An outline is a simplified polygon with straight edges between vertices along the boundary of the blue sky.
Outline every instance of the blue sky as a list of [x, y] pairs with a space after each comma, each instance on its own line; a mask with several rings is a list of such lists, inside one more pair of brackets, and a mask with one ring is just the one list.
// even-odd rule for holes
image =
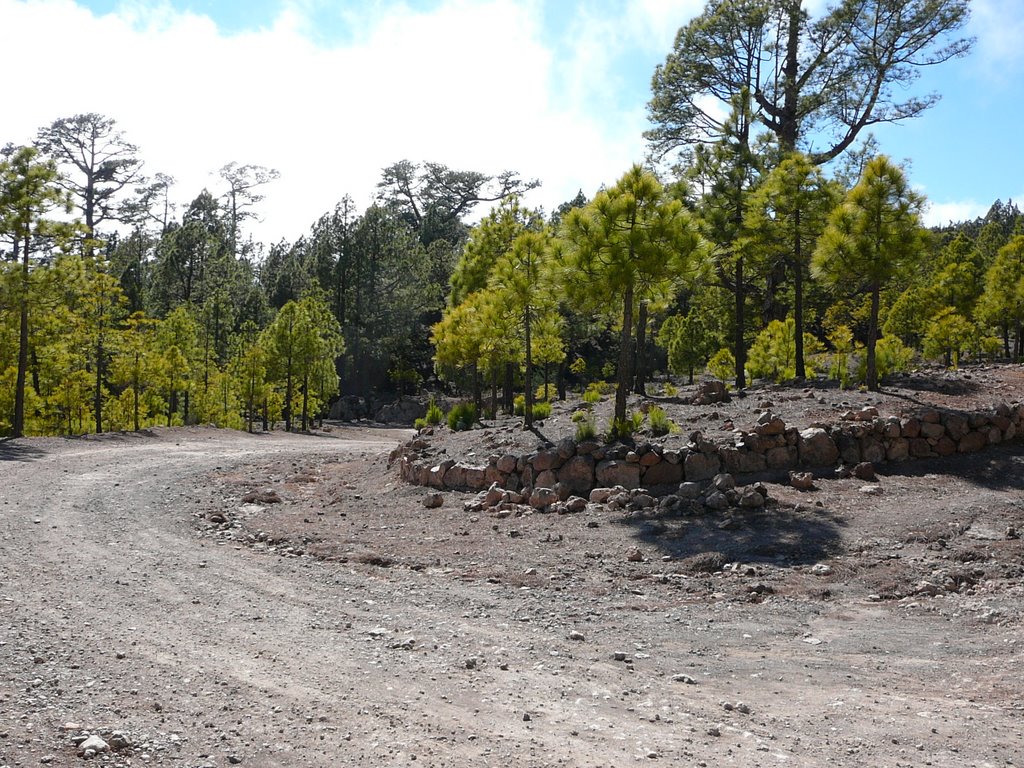
[[[179, 179], [174, 193], [183, 204], [205, 187], [218, 192], [217, 169], [231, 161], [277, 167], [282, 178], [269, 188], [254, 235], [263, 240], [295, 239], [347, 192], [362, 206], [370, 202], [381, 168], [405, 157], [489, 172], [513, 169], [543, 182], [529, 202], [550, 209], [582, 189], [589, 196], [644, 156], [645, 107], [653, 68], [669, 53], [676, 30], [701, 9], [701, 0], [271, 0], [0, 0], [1, 71], [21, 74], [4, 79], [5, 107], [0, 113], [0, 143], [29, 141], [39, 126], [79, 112], [94, 111], [112, 116], [140, 150], [149, 172], [167, 171]], [[897, 160], [910, 160], [910, 179], [931, 201], [929, 224], [981, 215], [995, 199], [1024, 198], [1024, 154], [1019, 147], [1024, 67], [1022, 0], [974, 0], [971, 30], [979, 42], [970, 57], [924, 71], [919, 87], [944, 94], [942, 102], [917, 120], [876, 130], [884, 151]], [[825, 0], [807, 0], [812, 13]]]

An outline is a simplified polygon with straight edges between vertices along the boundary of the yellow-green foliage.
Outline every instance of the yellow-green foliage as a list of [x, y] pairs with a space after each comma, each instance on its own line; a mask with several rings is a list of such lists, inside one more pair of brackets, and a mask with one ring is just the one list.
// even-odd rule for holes
[[472, 428], [477, 419], [477, 411], [476, 407], [473, 403], [463, 402], [455, 405], [449, 412], [447, 416], [447, 423], [450, 429], [454, 431], [461, 431], [468, 430]]
[[707, 365], [707, 369], [712, 375], [728, 384], [729, 380], [734, 378], [736, 365], [735, 358], [732, 353], [728, 348], [722, 348], [712, 356]]
[[[747, 370], [752, 379], [767, 378], [779, 382], [793, 379], [796, 374], [796, 350], [795, 321], [790, 317], [783, 321], [774, 320], [758, 334], [748, 353]], [[805, 367], [808, 375], [813, 375], [813, 368], [810, 356], [823, 350], [822, 345], [810, 334], [804, 333], [804, 343]]]
[[650, 409], [647, 414], [648, 421], [653, 435], [660, 436], [678, 431], [677, 425], [669, 418], [664, 410], [656, 406]]
[[640, 412], [630, 412], [624, 420], [612, 419], [609, 425], [608, 433], [609, 439], [628, 439], [641, 430], [644, 419], [644, 414]]
[[596, 404], [602, 400], [602, 394], [600, 384], [595, 382], [588, 385], [582, 396], [583, 402], [590, 404]]
[[552, 399], [556, 396], [556, 388], [554, 384], [549, 383], [538, 386], [535, 392], [535, 402], [539, 403], [544, 401], [548, 401]]
[[[894, 336], [886, 336], [876, 342], [876, 364], [879, 380], [893, 373], [906, 372], [910, 370], [914, 359], [914, 351]], [[862, 356], [858, 363], [858, 379], [862, 382], [866, 381], [866, 356]]]
[[551, 403], [546, 401], [533, 403], [533, 418], [535, 419], [542, 420], [547, 418], [551, 415], [552, 407]]
[[593, 415], [579, 411], [578, 414], [582, 414], [583, 418], [578, 421], [576, 428], [575, 436], [577, 442], [593, 439], [596, 435], [596, 423]]
[[440, 424], [444, 417], [444, 413], [432, 397], [428, 405], [424, 419], [425, 425], [436, 425]]
[[665, 382], [663, 386], [663, 392], [664, 396], [669, 397], [674, 397], [678, 395], [678, 389], [670, 382]]

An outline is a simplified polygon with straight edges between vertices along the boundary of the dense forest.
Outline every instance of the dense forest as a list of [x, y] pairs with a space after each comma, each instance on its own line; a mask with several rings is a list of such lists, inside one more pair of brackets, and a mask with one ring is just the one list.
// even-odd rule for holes
[[[109, 116], [91, 113], [55, 119], [26, 144], [9, 144], [0, 151], [0, 435], [72, 434], [202, 422], [237, 428], [307, 429], [341, 395], [381, 400], [428, 389], [458, 394], [486, 411], [519, 409], [528, 425], [545, 399], [610, 380], [616, 384], [616, 420], [625, 428], [627, 392], [644, 393], [653, 376], [670, 372], [689, 379], [704, 369], [741, 387], [756, 378], [799, 379], [821, 374], [875, 389], [883, 376], [925, 358], [956, 366], [964, 357], [1024, 357], [1024, 219], [1015, 204], [996, 202], [985, 217], [928, 231], [920, 224], [925, 200], [913, 190], [904, 169], [880, 153], [869, 126], [917, 117], [938, 97], [895, 98], [923, 67], [965, 55], [972, 41], [954, 37], [967, 19], [967, 0], [844, 0], [812, 20], [796, 1], [713, 0], [677, 36], [675, 47], [653, 76], [647, 163], [626, 169], [620, 179], [546, 211], [525, 206], [522, 195], [540, 184], [511, 172], [493, 174], [404, 159], [382, 170], [372, 205], [360, 212], [348, 195], [312, 221], [308, 233], [294, 242], [256, 243], [247, 229], [277, 171], [229, 161], [183, 210], [176, 210], [173, 175], [143, 175], [143, 155]], [[708, 111], [708, 94], [726, 108]]]

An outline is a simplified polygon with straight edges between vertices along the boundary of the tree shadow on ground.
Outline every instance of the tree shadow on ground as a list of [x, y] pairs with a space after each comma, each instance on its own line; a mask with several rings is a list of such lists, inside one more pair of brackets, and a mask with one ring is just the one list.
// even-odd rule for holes
[[818, 507], [811, 508], [776, 505], [754, 512], [732, 510], [728, 512], [681, 517], [662, 516], [639, 518], [623, 518], [617, 523], [634, 529], [633, 536], [646, 547], [656, 548], [664, 555], [680, 560], [711, 552], [721, 553], [728, 561], [767, 562], [795, 565], [813, 564], [838, 553], [842, 550], [841, 530], [846, 524], [841, 516]]
[[928, 475], [942, 475], [958, 477], [966, 481], [991, 490], [1003, 490], [1024, 489], [1024, 443], [1016, 441], [987, 447], [984, 451], [968, 454], [956, 454], [946, 457], [926, 459], [902, 463], [887, 463], [876, 466], [876, 472], [882, 477], [922, 477]]
[[41, 458], [42, 456], [46, 455], [46, 451], [35, 445], [13, 438], [0, 438], [0, 462], [7, 461], [29, 461]]

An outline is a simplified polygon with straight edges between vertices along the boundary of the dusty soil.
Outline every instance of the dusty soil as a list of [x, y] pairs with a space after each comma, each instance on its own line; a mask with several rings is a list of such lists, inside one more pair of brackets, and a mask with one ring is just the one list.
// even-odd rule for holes
[[[75, 742], [93, 733], [123, 747], [90, 760], [97, 765], [225, 766], [618, 766], [638, 764], [692, 766], [1008, 766], [1024, 762], [1024, 540], [1024, 445], [1017, 443], [967, 457], [898, 465], [871, 482], [822, 478], [812, 493], [770, 484], [775, 505], [752, 516], [632, 517], [593, 505], [580, 514], [508, 516], [463, 511], [468, 495], [449, 492], [439, 510], [423, 507], [424, 489], [405, 486], [387, 466], [387, 454], [412, 431], [348, 425], [313, 435], [252, 435], [208, 429], [179, 429], [71, 440], [35, 439], [0, 442], [0, 766], [80, 765]], [[1015, 368], [926, 377], [899, 392], [923, 402], [969, 406], [1020, 397], [1020, 370]], [[879, 396], [812, 390], [758, 392], [699, 412], [743, 426], [765, 399], [792, 424]], [[489, 451], [487, 440], [538, 440], [495, 424], [470, 436], [436, 434], [439, 449]], [[673, 416], [688, 426], [702, 421], [681, 411]]]

